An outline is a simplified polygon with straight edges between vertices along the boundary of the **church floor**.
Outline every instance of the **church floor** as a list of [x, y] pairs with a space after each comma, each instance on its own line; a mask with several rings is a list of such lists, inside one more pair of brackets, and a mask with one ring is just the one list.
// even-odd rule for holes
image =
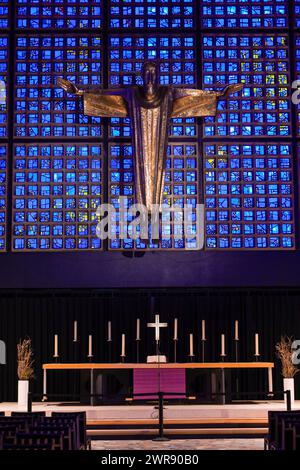
[[122, 440], [92, 441], [92, 450], [108, 450], [112, 451], [117, 450], [177, 450], [187, 450], [185, 451], [203, 450], [263, 450], [264, 444], [263, 439], [189, 439], [177, 440], [178, 439], [165, 442], [154, 442], [151, 440]]

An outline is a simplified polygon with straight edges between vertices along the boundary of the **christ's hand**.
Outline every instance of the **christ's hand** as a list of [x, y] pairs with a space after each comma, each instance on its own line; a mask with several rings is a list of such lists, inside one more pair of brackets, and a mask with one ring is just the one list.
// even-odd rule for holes
[[227, 99], [229, 96], [242, 90], [243, 90], [243, 84], [242, 84], [238, 83], [240, 84], [235, 84], [229, 85], [224, 88], [222, 92], [220, 92], [217, 94], [219, 98]]
[[71, 81], [60, 78], [58, 78], [57, 81], [57, 85], [64, 89], [67, 93], [70, 93], [76, 95], [82, 95], [83, 91], [78, 89], [78, 87], [73, 83]]

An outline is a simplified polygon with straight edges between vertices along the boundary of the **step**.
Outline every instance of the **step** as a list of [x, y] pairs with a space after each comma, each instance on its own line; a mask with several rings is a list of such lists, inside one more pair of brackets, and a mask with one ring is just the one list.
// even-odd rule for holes
[[[164, 428], [171, 428], [173, 427], [188, 428], [192, 427], [203, 428], [207, 427], [212, 428], [223, 428], [234, 427], [238, 428], [242, 427], [244, 428], [267, 427], [268, 423], [266, 418], [257, 418], [253, 419], [249, 418], [242, 419], [232, 418], [234, 419], [223, 418], [201, 419], [164, 419]], [[114, 428], [135, 428], [137, 429], [143, 427], [151, 428], [158, 426], [158, 419], [105, 419], [103, 420], [88, 420], [87, 425], [89, 429]]]
[[[268, 428], [203, 428], [199, 429], [191, 428], [189, 429], [176, 428], [172, 429], [165, 429], [164, 433], [165, 435], [179, 438], [188, 436], [192, 436], [195, 438], [202, 438], [215, 436], [218, 437], [249, 437], [262, 438], [266, 436], [268, 432]], [[143, 428], [139, 429], [88, 429], [87, 432], [88, 436], [93, 439], [105, 438], [107, 439], [111, 438], [116, 439], [117, 437], [121, 439], [128, 438], [133, 438], [140, 439], [157, 436], [159, 430], [155, 429], [150, 429]]]

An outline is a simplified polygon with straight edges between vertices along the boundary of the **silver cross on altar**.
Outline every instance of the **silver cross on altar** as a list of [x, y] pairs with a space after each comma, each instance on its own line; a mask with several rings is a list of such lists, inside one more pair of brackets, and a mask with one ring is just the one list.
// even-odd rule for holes
[[160, 315], [155, 315], [155, 323], [149, 323], [148, 322], [147, 327], [151, 327], [155, 328], [155, 340], [158, 342], [160, 339], [160, 328], [169, 326], [168, 325], [168, 323], [160, 323], [159, 316]]

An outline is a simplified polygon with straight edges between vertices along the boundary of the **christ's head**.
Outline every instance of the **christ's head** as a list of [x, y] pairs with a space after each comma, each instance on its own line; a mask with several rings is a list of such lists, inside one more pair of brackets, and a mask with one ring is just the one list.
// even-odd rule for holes
[[150, 61], [143, 64], [142, 72], [142, 76], [144, 83], [145, 94], [150, 98], [154, 95], [158, 84], [157, 67], [155, 63]]

